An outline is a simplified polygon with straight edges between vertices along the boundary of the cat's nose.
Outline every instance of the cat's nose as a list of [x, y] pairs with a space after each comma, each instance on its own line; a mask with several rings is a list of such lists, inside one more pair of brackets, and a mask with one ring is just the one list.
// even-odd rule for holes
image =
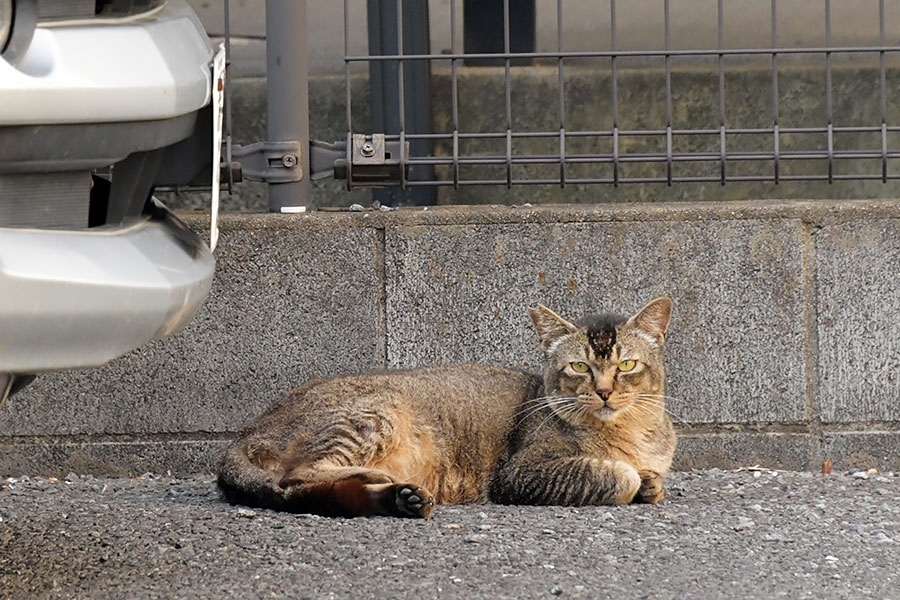
[[604, 389], [600, 388], [602, 389], [598, 389], [598, 393], [603, 400], [606, 401], [608, 400], [612, 393], [612, 389]]

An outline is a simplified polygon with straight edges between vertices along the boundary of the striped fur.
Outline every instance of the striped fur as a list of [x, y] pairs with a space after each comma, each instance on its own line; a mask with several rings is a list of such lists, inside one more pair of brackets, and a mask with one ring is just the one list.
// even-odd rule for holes
[[[435, 504], [486, 502], [556, 505], [620, 504], [636, 501], [658, 502], [662, 497], [661, 478], [669, 468], [676, 440], [664, 407], [664, 381], [661, 352], [671, 309], [671, 300], [658, 298], [629, 320], [609, 315], [592, 316], [572, 324], [542, 306], [529, 310], [547, 357], [544, 380], [520, 371], [496, 367], [464, 365], [378, 373], [314, 381], [292, 392], [263, 416], [247, 426], [221, 457], [218, 482], [223, 495], [232, 503], [333, 516], [372, 516], [428, 517]], [[616, 364], [625, 359], [638, 362], [632, 373], [616, 372]], [[575, 373], [570, 365], [576, 361], [591, 367], [587, 373]]]

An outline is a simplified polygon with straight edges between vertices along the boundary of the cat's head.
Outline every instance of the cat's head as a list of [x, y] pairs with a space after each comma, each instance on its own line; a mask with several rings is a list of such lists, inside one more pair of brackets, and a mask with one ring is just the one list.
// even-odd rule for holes
[[666, 297], [654, 299], [630, 319], [610, 314], [590, 315], [572, 324], [542, 304], [528, 310], [538, 332], [546, 358], [544, 393], [556, 399], [568, 398], [568, 401], [550, 401], [549, 405], [564, 419], [577, 424], [588, 424], [629, 419], [644, 420], [662, 414], [664, 394], [663, 348], [673, 305], [672, 300]]

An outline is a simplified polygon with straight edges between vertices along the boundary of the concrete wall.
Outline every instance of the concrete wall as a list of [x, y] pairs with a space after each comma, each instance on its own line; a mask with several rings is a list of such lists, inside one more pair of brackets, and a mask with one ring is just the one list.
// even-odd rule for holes
[[[225, 216], [217, 256], [217, 273], [212, 294], [196, 320], [183, 333], [139, 350], [98, 369], [46, 375], [0, 409], [0, 474], [89, 472], [123, 474], [170, 470], [176, 473], [207, 471], [231, 434], [290, 388], [310, 378], [379, 368], [466, 361], [539, 369], [540, 354], [525, 308], [540, 301], [569, 316], [601, 309], [632, 312], [657, 295], [670, 294], [676, 305], [667, 352], [670, 402], [681, 436], [676, 468], [754, 465], [816, 470], [830, 456], [836, 468], [867, 467], [900, 470], [900, 345], [895, 318], [900, 305], [900, 205], [891, 201], [777, 202], [614, 204], [528, 208], [487, 207], [414, 209], [384, 212]], [[189, 223], [202, 232], [206, 222], [198, 216]]]

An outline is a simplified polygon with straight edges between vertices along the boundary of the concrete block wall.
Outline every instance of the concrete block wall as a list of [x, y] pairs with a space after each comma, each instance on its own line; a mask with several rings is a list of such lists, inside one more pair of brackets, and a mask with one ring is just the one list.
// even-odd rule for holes
[[[224, 216], [217, 253], [217, 272], [211, 296], [193, 323], [175, 337], [152, 344], [98, 369], [44, 375], [0, 409], [0, 474], [194, 472], [211, 470], [217, 453], [240, 426], [305, 379], [384, 368], [467, 361], [540, 370], [540, 353], [525, 308], [539, 301], [570, 317], [598, 309], [631, 313], [656, 295], [669, 294], [676, 304], [667, 351], [670, 403], [681, 437], [675, 468], [763, 466], [817, 470], [828, 456], [837, 469], [869, 467], [900, 470], [900, 350], [896, 317], [900, 303], [900, 205], [893, 201], [829, 201], [567, 205], [526, 208], [490, 207], [412, 209], [384, 212]], [[194, 216], [188, 222], [202, 233], [206, 219]]]

